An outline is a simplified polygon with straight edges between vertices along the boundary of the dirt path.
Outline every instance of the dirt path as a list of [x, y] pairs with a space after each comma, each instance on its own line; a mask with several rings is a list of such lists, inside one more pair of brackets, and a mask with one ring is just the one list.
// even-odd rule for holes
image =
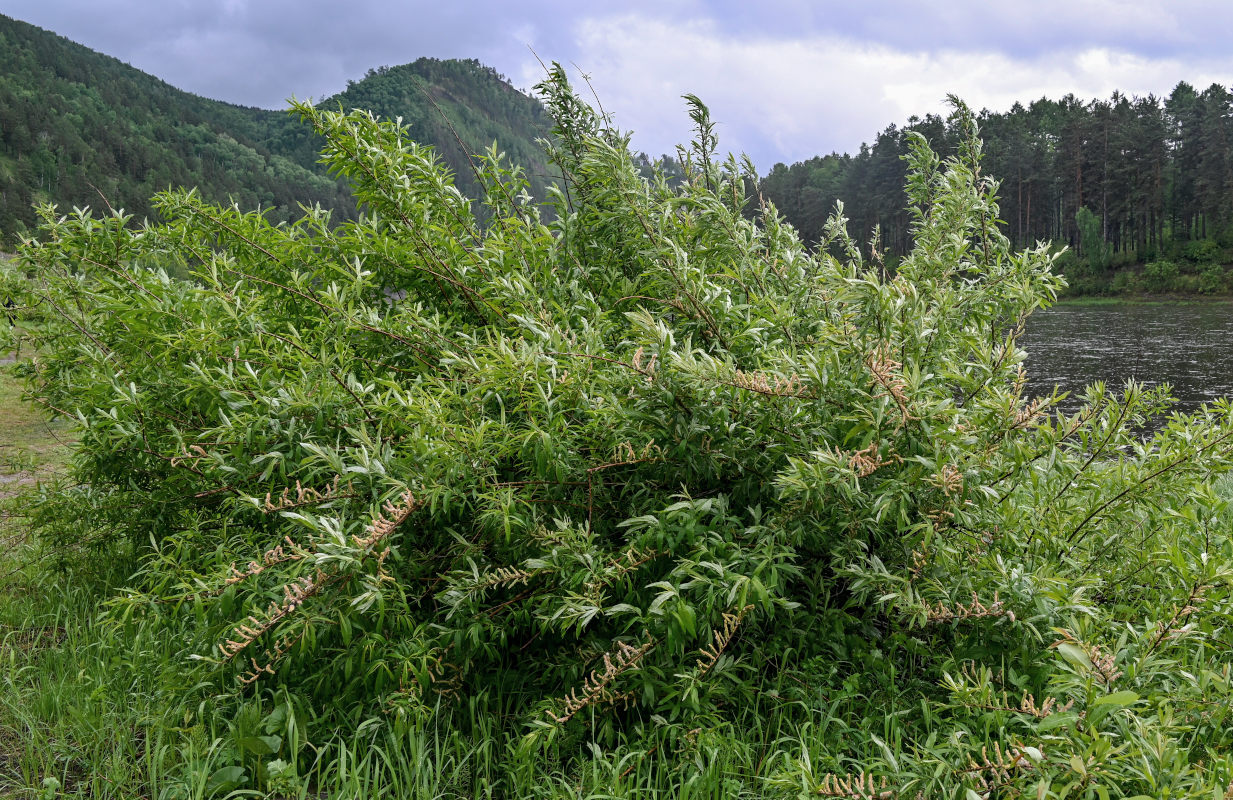
[[36, 474], [28, 472], [6, 475], [0, 475], [0, 500], [17, 496], [23, 489], [36, 483], [39, 477]]

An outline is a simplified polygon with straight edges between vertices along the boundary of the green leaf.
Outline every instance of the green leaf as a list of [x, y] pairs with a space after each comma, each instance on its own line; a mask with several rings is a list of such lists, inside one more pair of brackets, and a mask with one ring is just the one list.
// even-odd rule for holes
[[281, 737], [274, 735], [267, 735], [265, 736], [252, 736], [246, 737], [240, 740], [240, 745], [247, 751], [259, 756], [269, 755], [278, 752], [281, 746], [282, 741]]
[[247, 773], [245, 768], [238, 766], [227, 766], [219, 769], [212, 773], [207, 780], [204, 793], [208, 796], [229, 792], [245, 781]]
[[1044, 732], [1067, 725], [1074, 723], [1077, 719], [1078, 715], [1074, 713], [1055, 713], [1046, 717], [1036, 724], [1036, 730], [1040, 732]]
[[693, 637], [696, 633], [696, 616], [692, 607], [683, 603], [678, 609], [677, 616], [683, 630], [687, 635]]
[[1093, 702], [1094, 706], [1109, 705], [1126, 706], [1131, 705], [1139, 701], [1140, 697], [1137, 693], [1128, 690], [1124, 690], [1100, 697]]
[[1081, 667], [1086, 670], [1091, 670], [1093, 665], [1086, 651], [1074, 644], [1066, 642], [1057, 645], [1058, 652], [1067, 661], [1076, 667]]

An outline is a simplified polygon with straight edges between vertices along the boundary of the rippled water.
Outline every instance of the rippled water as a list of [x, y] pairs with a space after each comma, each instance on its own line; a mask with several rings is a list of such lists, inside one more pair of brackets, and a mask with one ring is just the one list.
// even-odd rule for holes
[[1020, 344], [1028, 354], [1026, 366], [1031, 394], [1049, 394], [1055, 384], [1075, 395], [1092, 381], [1103, 380], [1112, 388], [1121, 388], [1128, 378], [1150, 383], [1169, 382], [1178, 401], [1178, 410], [1188, 411], [1216, 398], [1233, 395], [1233, 303], [1213, 302], [1207, 303], [1166, 304], [1064, 305], [1031, 316]]

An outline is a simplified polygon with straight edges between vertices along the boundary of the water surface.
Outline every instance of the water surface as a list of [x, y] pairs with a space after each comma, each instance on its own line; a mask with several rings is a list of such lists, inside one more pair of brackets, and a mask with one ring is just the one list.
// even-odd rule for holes
[[[1129, 378], [1151, 384], [1169, 382], [1180, 411], [1192, 411], [1204, 402], [1233, 394], [1233, 304], [1222, 302], [1197, 302], [1189, 303], [1123, 303], [1104, 305], [1064, 304], [1031, 316], [1020, 344], [1029, 355], [1025, 365], [1029, 378], [1028, 394], [1050, 394], [1055, 384], [1077, 396], [1092, 381], [1103, 380], [1112, 389], [1121, 389]], [[1071, 412], [1079, 405], [1073, 401], [1065, 405]]]

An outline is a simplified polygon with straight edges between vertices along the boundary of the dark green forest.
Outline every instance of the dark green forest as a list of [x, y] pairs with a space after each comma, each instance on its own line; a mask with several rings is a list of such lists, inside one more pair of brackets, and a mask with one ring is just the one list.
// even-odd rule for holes
[[[171, 187], [196, 186], [206, 200], [267, 209], [271, 220], [297, 218], [299, 204], [319, 204], [340, 220], [354, 217], [354, 202], [346, 186], [329, 176], [317, 161], [322, 143], [310, 129], [284, 112], [242, 107], [189, 94], [123, 63], [31, 25], [0, 15], [0, 243], [13, 244], [19, 233], [35, 226], [34, 204], [53, 201], [62, 208], [111, 205], [142, 217], [153, 215], [150, 196]], [[514, 89], [504, 77], [475, 61], [421, 59], [411, 64], [374, 70], [341, 93], [320, 103], [323, 108], [363, 108], [384, 118], [401, 117], [413, 139], [435, 146], [464, 193], [475, 194], [475, 181], [465, 153], [486, 151], [493, 143], [528, 171], [532, 190], [541, 196], [547, 181], [546, 158], [535, 140], [549, 130], [541, 103]]]
[[[1226, 263], [1233, 245], [1233, 94], [1218, 84], [1201, 91], [1182, 81], [1167, 98], [1114, 95], [1106, 100], [1083, 101], [1070, 94], [1060, 100], [1041, 99], [1024, 106], [1017, 103], [1006, 113], [982, 112], [978, 120], [987, 151], [983, 171], [1001, 181], [1000, 202], [1005, 233], [1018, 248], [1049, 240], [1072, 249], [1060, 262], [1074, 289], [1091, 292], [1132, 289], [1216, 292], [1229, 289]], [[902, 196], [910, 134], [921, 133], [939, 153], [954, 153], [958, 134], [939, 117], [931, 115], [888, 127], [855, 155], [830, 154], [788, 166], [776, 164], [761, 187], [809, 243], [821, 240], [826, 219], [840, 199], [853, 230], [863, 236], [878, 228], [884, 257], [893, 262], [910, 248], [911, 216]]]

